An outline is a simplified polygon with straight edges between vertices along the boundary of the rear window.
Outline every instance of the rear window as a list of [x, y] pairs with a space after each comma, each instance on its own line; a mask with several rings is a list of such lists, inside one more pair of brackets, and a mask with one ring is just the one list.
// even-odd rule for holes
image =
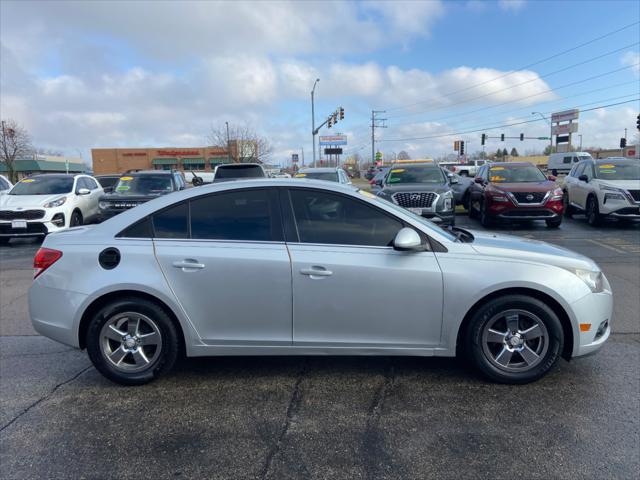
[[215, 181], [220, 180], [227, 180], [245, 178], [265, 178], [264, 172], [259, 165], [234, 165], [232, 166], [219, 166], [215, 173]]
[[330, 181], [337, 182], [339, 181], [337, 172], [301, 172], [295, 175], [296, 178], [306, 178], [310, 179]]

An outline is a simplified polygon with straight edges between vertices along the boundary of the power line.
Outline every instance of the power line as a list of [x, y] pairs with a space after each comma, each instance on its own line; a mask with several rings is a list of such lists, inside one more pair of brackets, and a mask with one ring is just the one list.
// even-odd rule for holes
[[[423, 140], [448, 137], [452, 136], [483, 132], [499, 128], [505, 128], [542, 121], [541, 117], [529, 120], [501, 125], [499, 125], [471, 130], [435, 135], [420, 137], [403, 138], [393, 139], [380, 139], [379, 142], [387, 142], [408, 141]], [[629, 100], [600, 106], [580, 111], [583, 113], [604, 108], [625, 104], [640, 100], [639, 98]], [[548, 114], [551, 112], [545, 112]]]
[[[640, 20], [632, 23], [610, 32], [558, 53], [532, 63], [528, 64], [489, 80], [442, 95], [446, 97], [488, 84], [495, 81], [509, 76], [521, 71], [546, 62], [570, 52], [578, 49], [613, 35], [639, 24]], [[388, 108], [388, 111], [392, 111], [409, 108], [418, 105], [430, 102], [428, 101], [416, 102], [399, 107]]]
[[[636, 64], [622, 67], [599, 74], [569, 83], [550, 89], [530, 95], [511, 100], [494, 105], [482, 107], [477, 109], [431, 120], [429, 121], [439, 121], [458, 117], [473, 113], [475, 113], [522, 101], [531, 98], [556, 91], [561, 89], [573, 86], [616, 73], [621, 71], [639, 66], [640, 62]], [[394, 128], [398, 126], [420, 123], [420, 121], [413, 121], [392, 125], [391, 128]], [[636, 83], [635, 81], [633, 82], [626, 82], [629, 83]]]
[[419, 115], [422, 115], [431, 111], [446, 109], [458, 105], [495, 95], [514, 88], [534, 82], [571, 69], [597, 60], [602, 58], [619, 52], [640, 44], [640, 42], [636, 42], [616, 49], [563, 68], [528, 80], [520, 83], [516, 84], [478, 96], [465, 99], [446, 105], [442, 105], [432, 108], [427, 111], [413, 112], [392, 116], [389, 118], [396, 118]]

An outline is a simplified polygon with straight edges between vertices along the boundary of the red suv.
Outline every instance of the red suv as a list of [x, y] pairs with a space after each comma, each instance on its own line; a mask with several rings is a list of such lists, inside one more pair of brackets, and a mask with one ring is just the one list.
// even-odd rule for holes
[[545, 220], [548, 227], [556, 228], [562, 223], [563, 205], [563, 192], [554, 182], [555, 178], [545, 176], [543, 172], [530, 163], [499, 163], [487, 164], [480, 168], [474, 182], [470, 187], [470, 202], [469, 215], [475, 218], [479, 217], [483, 226], [489, 226], [493, 220]]

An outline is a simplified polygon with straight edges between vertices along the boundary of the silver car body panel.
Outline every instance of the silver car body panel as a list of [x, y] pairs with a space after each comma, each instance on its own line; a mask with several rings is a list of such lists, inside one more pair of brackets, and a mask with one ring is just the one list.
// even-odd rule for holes
[[[515, 237], [474, 232], [474, 243], [457, 243], [447, 232], [399, 207], [359, 193], [353, 188], [329, 182], [294, 179], [271, 179], [227, 182], [180, 191], [144, 203], [98, 225], [74, 228], [49, 235], [42, 246], [62, 250], [64, 256], [35, 280], [29, 292], [30, 311], [35, 330], [60, 342], [79, 347], [80, 321], [88, 306], [106, 294], [127, 291], [141, 292], [159, 299], [174, 314], [183, 331], [188, 356], [222, 355], [363, 354], [455, 356], [458, 329], [471, 308], [488, 295], [507, 288], [533, 289], [554, 299], [568, 313], [574, 338], [573, 356], [590, 353], [600, 347], [606, 338], [594, 339], [596, 327], [602, 320], [611, 320], [612, 296], [607, 280], [603, 293], [594, 293], [570, 270], [574, 269], [597, 270], [597, 265], [586, 257], [545, 243]], [[242, 242], [160, 239], [155, 240], [122, 238], [115, 235], [139, 219], [175, 202], [213, 192], [252, 187], [306, 187], [348, 194], [383, 209], [444, 246], [447, 251], [399, 252], [391, 248], [273, 242]], [[96, 256], [106, 247], [118, 247], [123, 260], [113, 271], [100, 268]], [[579, 323], [593, 323], [590, 332], [580, 332]], [[184, 266], [185, 261], [202, 264], [203, 268]]]

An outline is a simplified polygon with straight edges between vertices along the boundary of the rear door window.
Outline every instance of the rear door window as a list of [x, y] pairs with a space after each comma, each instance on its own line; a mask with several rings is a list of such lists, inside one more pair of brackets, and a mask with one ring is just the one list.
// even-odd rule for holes
[[182, 202], [153, 214], [153, 229], [157, 238], [178, 238], [185, 239], [189, 238], [188, 218], [189, 212], [189, 207], [188, 202]]

